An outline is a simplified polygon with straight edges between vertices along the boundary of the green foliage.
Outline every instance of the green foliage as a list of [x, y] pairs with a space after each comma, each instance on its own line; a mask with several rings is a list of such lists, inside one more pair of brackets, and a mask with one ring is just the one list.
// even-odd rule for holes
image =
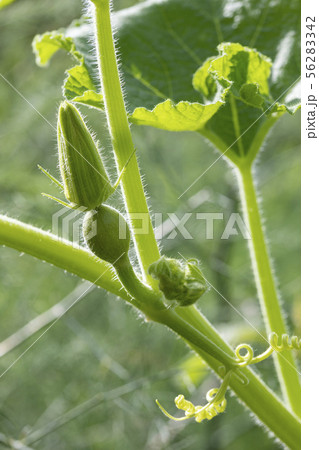
[[[285, 88], [289, 77], [299, 70], [286, 70], [287, 77], [283, 77], [285, 64], [293, 66], [293, 58], [279, 58], [280, 46], [277, 41], [279, 33], [284, 48], [293, 48], [297, 42], [294, 31], [298, 6], [296, 2], [264, 2], [248, 1], [243, 5], [239, 2], [226, 2], [221, 5], [214, 1], [202, 1], [200, 7], [194, 2], [184, 2], [172, 0], [164, 3], [149, 2], [134, 9], [122, 12], [115, 16], [118, 23], [121, 49], [124, 65], [124, 77], [127, 82], [128, 101], [133, 107], [129, 118], [133, 122], [176, 131], [187, 130], [199, 131], [206, 123], [208, 130], [218, 132], [227, 145], [227, 132], [237, 139], [238, 131], [244, 131], [244, 126], [252, 124], [255, 111], [258, 118], [262, 110], [266, 111], [267, 107], [276, 95], [281, 93], [280, 82]], [[100, 415], [93, 416], [92, 421], [85, 419], [71, 428], [70, 438], [66, 427], [62, 428], [59, 436], [69, 436], [69, 442], [62, 438], [57, 442], [54, 435], [40, 444], [62, 448], [75, 448], [85, 445], [100, 448], [107, 446], [114, 449], [126, 446], [141, 448], [146, 445], [157, 445], [160, 438], [151, 440], [152, 430], [147, 424], [147, 429], [151, 430], [146, 444], [144, 440], [146, 423], [150, 423], [149, 412], [151, 408], [150, 402], [145, 406], [147, 400], [143, 395], [139, 404], [135, 394], [128, 405], [122, 406], [124, 412], [122, 424], [127, 423], [130, 409], [132, 406], [132, 428], [123, 432], [111, 437], [105, 430], [112, 423], [119, 430], [119, 420], [113, 419], [114, 411], [109, 406], [102, 409], [107, 413], [108, 421], [99, 422]], [[96, 86], [97, 77], [92, 54], [88, 51], [87, 38], [91, 32], [86, 22], [77, 22], [68, 29], [68, 37], [62, 32], [47, 34], [45, 38], [38, 38], [36, 46], [41, 55], [39, 61], [48, 62], [58, 48], [63, 48], [67, 51], [73, 53], [78, 65], [70, 69], [64, 87], [64, 94], [67, 98], [99, 109], [103, 108], [102, 97]], [[182, 166], [193, 171], [198, 158], [194, 158], [194, 149], [196, 145], [196, 154], [200, 153], [201, 143], [192, 137], [183, 137], [178, 141], [172, 139], [163, 145], [158, 144], [161, 138], [165, 143], [165, 138], [153, 131], [144, 129], [142, 134], [135, 130], [135, 136], [141, 147], [149, 150], [144, 156], [143, 165], [148, 166], [154, 171], [152, 156], [156, 161], [156, 177], [150, 177], [151, 185], [149, 189], [155, 192], [153, 204], [160, 203], [165, 189], [174, 201], [172, 208], [183, 208], [182, 203], [176, 203], [176, 191], [183, 189], [185, 185], [181, 181], [179, 175]], [[217, 263], [215, 257], [219, 247], [223, 264], [229, 256], [227, 249], [231, 249], [231, 257], [227, 263], [243, 268], [247, 262], [243, 254], [240, 244], [233, 242], [225, 242], [220, 246], [213, 241], [214, 257], [210, 259], [211, 251], [207, 249], [207, 241], [203, 240], [200, 245], [192, 248], [192, 242], [179, 241], [165, 241], [166, 250], [175, 254], [185, 245], [185, 251], [199, 254], [199, 258], [205, 262], [206, 270], [215, 281], [223, 285], [221, 292], [231, 289], [236, 293], [235, 297], [247, 298], [246, 290], [251, 278], [249, 270], [245, 270], [246, 276], [240, 273], [235, 283], [234, 272], [230, 270], [231, 276], [225, 283], [225, 267]], [[231, 57], [220, 54], [220, 58], [228, 58], [226, 65], [231, 69], [233, 58], [238, 61], [233, 67], [247, 73], [239, 81], [230, 70], [223, 71], [224, 67], [211, 69], [217, 59], [206, 59], [217, 54], [217, 42], [230, 41], [234, 38], [230, 31], [234, 32], [236, 42], [257, 48], [268, 57], [260, 57], [262, 64], [275, 56], [274, 67], [277, 71], [277, 83], [274, 82], [276, 70], [274, 70], [269, 85], [273, 98], [265, 88], [267, 83], [266, 66], [260, 73], [261, 77], [249, 78], [249, 64], [245, 64], [246, 53], [256, 60], [259, 54], [251, 49], [236, 48]], [[233, 404], [226, 417], [227, 432], [222, 435], [223, 442], [219, 442], [222, 432], [212, 434], [211, 429], [207, 428], [207, 440], [204, 436], [204, 426], [200, 435], [196, 429], [193, 434], [189, 430], [182, 430], [181, 436], [187, 436], [188, 440], [177, 442], [177, 446], [181, 447], [191, 445], [192, 435], [197, 435], [193, 445], [199, 448], [210, 447], [212, 439], [216, 448], [231, 449], [235, 442], [236, 450], [247, 447], [247, 442], [242, 435], [242, 428], [243, 415], [241, 415], [239, 436], [236, 436], [236, 420], [231, 421]], [[86, 327], [93, 326], [92, 331], [98, 333], [97, 342], [102, 343], [106, 338], [109, 350], [114, 334], [118, 337], [114, 350], [118, 356], [120, 335], [128, 335], [128, 327], [118, 329], [106, 336], [104, 319], [109, 319], [109, 325], [115, 325], [109, 317], [111, 308], [106, 307], [103, 318], [99, 304], [98, 314], [94, 316], [94, 309], [88, 307], [87, 311], [92, 316], [90, 321], [86, 312], [82, 317]], [[100, 387], [101, 377], [89, 368], [90, 362], [85, 364], [78, 364], [83, 374], [83, 392]], [[204, 103], [191, 85], [192, 76], [205, 59], [207, 63], [203, 74], [207, 94]], [[231, 197], [234, 191], [217, 171], [210, 184], [215, 191], [224, 187]], [[241, 142], [242, 148], [247, 149], [256, 135], [258, 127], [269, 120], [264, 116], [258, 125], [245, 134], [245, 142]], [[48, 400], [41, 398], [40, 406], [34, 414], [34, 419], [49, 404], [51, 417], [59, 415], [59, 408], [52, 407], [51, 396]], [[158, 364], [162, 368], [164, 358], [157, 349], [149, 357], [152, 370]], [[211, 315], [217, 321], [216, 311], [224, 310], [214, 301], [203, 303], [204, 308], [215, 313]], [[198, 168], [201, 172], [204, 160], [211, 165], [211, 155], [202, 148], [201, 158]], [[169, 167], [173, 161], [178, 162], [178, 170], [173, 167], [168, 171], [162, 153], [169, 157]], [[97, 405], [93, 396], [92, 401], [77, 410], [85, 413], [91, 405]], [[141, 429], [138, 437], [138, 429], [135, 425], [138, 421], [136, 410], [140, 411], [139, 417], [143, 417], [143, 411], [147, 411], [139, 425]], [[73, 370], [74, 348], [70, 346], [64, 350], [69, 353]], [[178, 440], [170, 436], [168, 441], [161, 443], [166, 448]], [[270, 112], [280, 114], [289, 108], [278, 106]], [[283, 139], [280, 153], [286, 149], [291, 150], [291, 145]], [[268, 447], [259, 436], [254, 442], [258, 442], [260, 448]], [[79, 389], [75, 384], [74, 391], [76, 397], [75, 404], [79, 402]], [[294, 112], [298, 100], [294, 100], [288, 105], [293, 108], [287, 112]], [[288, 272], [287, 266], [291, 267], [291, 257], [288, 264], [282, 263], [283, 273]], [[16, 397], [17, 411], [21, 412], [21, 397]], [[134, 362], [139, 349], [138, 345], [132, 345], [134, 356]], [[270, 186], [270, 195], [274, 195], [277, 201], [277, 190]], [[163, 347], [166, 336], [159, 335], [160, 347]], [[219, 423], [216, 423], [216, 430], [224, 422], [224, 417], [218, 417]], [[190, 404], [179, 404], [187, 414]], [[65, 340], [69, 343], [69, 336], [63, 334], [61, 340], [63, 345]], [[240, 122], [236, 130], [234, 125], [237, 107], [237, 118]], [[116, 325], [123, 325], [123, 317], [119, 315]], [[64, 360], [68, 356], [64, 352], [60, 373], [64, 368]], [[206, 47], [204, 40], [200, 41], [205, 34], [210, 48]], [[295, 177], [291, 176], [291, 187], [295, 189]], [[132, 387], [123, 385], [123, 392], [128, 392]], [[49, 361], [50, 369], [43, 374], [52, 373], [52, 361]], [[113, 399], [111, 392], [110, 396], [104, 395], [97, 398]], [[200, 42], [204, 45], [205, 52], [200, 45], [197, 49], [194, 45]], [[69, 381], [69, 371], [66, 370], [64, 380]], [[274, 166], [278, 171], [278, 151]], [[270, 35], [268, 29], [277, 36], [275, 41]], [[144, 332], [140, 339], [141, 347], [145, 339]], [[236, 144], [235, 152], [240, 154], [240, 146]], [[96, 323], [100, 321], [100, 333], [96, 329]], [[265, 38], [256, 45], [260, 34]], [[273, 207], [269, 207], [268, 211], [275, 216]], [[207, 188], [205, 181], [201, 180], [201, 187]], [[280, 133], [276, 133], [279, 138], [275, 148], [279, 147]], [[285, 232], [287, 221], [285, 216], [283, 221]], [[212, 29], [219, 37], [211, 36]], [[212, 19], [211, 10], [214, 6], [214, 18]], [[290, 151], [289, 163], [294, 158]], [[29, 411], [29, 403], [26, 398], [25, 404]], [[175, 171], [176, 178], [168, 176]], [[54, 423], [59, 424], [59, 418], [52, 424], [55, 432]], [[289, 14], [285, 20], [285, 7]], [[282, 167], [286, 168], [285, 161], [281, 161]], [[131, 48], [131, 42], [136, 43], [135, 48]], [[287, 193], [282, 189], [282, 199]], [[44, 289], [44, 299], [49, 290]], [[56, 392], [62, 392], [59, 384]], [[153, 399], [153, 393], [149, 392], [149, 398]], [[221, 314], [220, 319], [229, 318]], [[180, 431], [174, 429], [174, 433], [178, 435]], [[127, 338], [122, 346], [126, 348]], [[155, 35], [153, 30], [160, 27]], [[190, 71], [190, 65], [195, 62], [194, 66]], [[278, 70], [278, 60], [282, 66]], [[183, 84], [188, 87], [183, 92]], [[104, 239], [102, 247], [109, 239]], [[212, 410], [206, 418], [211, 418]], [[226, 38], [220, 34], [225, 31]], [[87, 379], [91, 381], [88, 389]], [[209, 18], [210, 28], [206, 25]], [[286, 36], [281, 32], [284, 27]], [[229, 428], [229, 419], [233, 425]], [[275, 9], [281, 20], [274, 13]], [[279, 203], [274, 201], [274, 208]], [[118, 373], [125, 374], [125, 369]], [[280, 27], [283, 19], [285, 25]], [[271, 40], [272, 47], [267, 46]], [[276, 444], [270, 443], [272, 449]], [[217, 272], [215, 265], [220, 266]], [[256, 295], [252, 290], [251, 297]], [[166, 197], [164, 205], [167, 209]], [[278, 214], [282, 214], [281, 206]], [[235, 254], [240, 262], [236, 262]], [[262, 167], [261, 173], [266, 173]], [[43, 220], [41, 214], [38, 220]], [[96, 350], [96, 344], [91, 347]], [[153, 359], [155, 353], [158, 359]], [[132, 54], [125, 54], [129, 50]], [[181, 154], [179, 147], [183, 147]], [[82, 328], [81, 333], [86, 335]], [[280, 253], [277, 245], [276, 251]], [[125, 439], [128, 434], [130, 439]], [[225, 440], [225, 434], [229, 437]], [[161, 428], [166, 426], [162, 423]], [[220, 73], [216, 76], [218, 69]], [[135, 25], [139, 23], [139, 28]], [[286, 255], [286, 250], [282, 253]]]
[[[131, 120], [135, 123], [149, 125], [174, 131], [199, 129], [211, 118], [207, 125], [221, 140], [226, 148], [232, 146], [229, 151], [239, 155], [242, 147], [247, 152], [260, 128], [267, 119], [261, 116], [260, 108], [267, 109], [275, 102], [288, 102], [287, 107], [272, 105], [272, 112], [281, 114], [287, 110], [292, 113], [298, 108], [299, 99], [288, 93], [297, 83], [300, 72], [299, 53], [299, 0], [276, 0], [272, 2], [251, 0], [244, 3], [220, 2], [216, 0], [205, 0], [198, 2], [172, 0], [164, 3], [150, 2], [121, 12], [115, 15], [119, 48], [123, 62], [123, 73]], [[203, 62], [217, 53], [217, 46], [222, 42], [235, 41], [241, 44], [239, 48], [234, 45], [227, 48], [233, 51], [227, 55], [235, 62], [239, 73], [244, 70], [239, 87], [239, 78], [232, 86], [232, 90], [246, 103], [238, 104], [238, 127], [233, 126], [234, 107], [227, 102], [222, 108], [215, 108], [210, 104], [203, 106], [199, 94], [192, 87], [192, 76]], [[74, 23], [64, 31], [66, 37], [74, 35], [74, 46], [82, 53], [85, 63], [73, 69], [73, 85], [78, 85], [83, 73], [83, 67], [87, 69], [86, 76], [93, 84], [97, 77], [92, 62], [92, 51], [89, 37], [91, 33], [90, 26], [84, 21]], [[102, 99], [96, 86], [93, 92], [91, 84], [87, 92], [74, 96], [75, 100], [91, 106], [101, 107]], [[37, 37], [37, 51], [45, 52], [46, 38]], [[270, 61], [273, 60], [273, 70], [268, 83], [272, 97], [268, 95], [267, 79], [269, 75]], [[265, 57], [252, 50], [242, 50], [245, 45], [249, 47], [256, 47]], [[73, 89], [67, 78], [67, 99]], [[216, 64], [228, 56], [224, 55], [217, 59]], [[250, 69], [250, 74], [245, 73], [245, 67]], [[212, 77], [209, 69], [205, 76]], [[163, 100], [170, 99], [170, 102], [158, 103]], [[245, 66], [249, 56], [249, 67]]]
[[[39, 66], [46, 67], [55, 53], [60, 49], [64, 50], [72, 56], [76, 60], [78, 64], [67, 71], [67, 77], [64, 82], [63, 91], [65, 98], [74, 101], [98, 108], [103, 109], [103, 100], [101, 95], [96, 92], [96, 87], [93, 81], [93, 71], [89, 72], [88, 67], [80, 50], [78, 51], [76, 47], [75, 40], [71, 37], [65, 35], [63, 30], [54, 32], [46, 32], [41, 36], [37, 35], [34, 39], [32, 45], [33, 50], [36, 55], [36, 61]], [[76, 21], [72, 23], [76, 27], [83, 22]]]
[[[240, 98], [240, 90], [247, 84], [255, 84], [261, 96], [262, 95], [269, 96], [268, 80], [270, 73], [271, 63], [269, 59], [256, 51], [238, 44], [226, 43], [218, 45], [219, 56], [211, 59], [207, 72], [200, 71], [202, 77], [196, 81], [200, 88], [202, 84], [206, 85], [206, 78], [214, 76], [219, 80], [227, 79], [231, 84], [231, 92], [235, 97]], [[208, 96], [203, 89], [200, 89], [203, 95], [209, 98], [211, 89], [208, 92]], [[207, 68], [207, 61], [205, 65]], [[195, 73], [195, 79], [197, 78]], [[255, 106], [253, 103], [251, 106]]]
[[36, 55], [36, 63], [40, 66], [44, 67], [48, 65], [53, 55], [60, 49], [64, 49], [68, 53], [69, 53], [76, 59], [83, 62], [83, 58], [80, 52], [76, 51], [76, 48], [72, 38], [63, 36], [65, 34], [57, 32], [49, 32], [45, 33], [41, 36], [36, 36], [33, 41], [32, 46], [33, 50]]
[[214, 103], [205, 105], [200, 103], [192, 103], [184, 101], [175, 104], [169, 99], [164, 102], [159, 104], [151, 111], [144, 108], [136, 108], [130, 118], [131, 122], [138, 125], [146, 125], [170, 131], [195, 131], [202, 128], [206, 123], [218, 110], [223, 103], [222, 99], [218, 100]]

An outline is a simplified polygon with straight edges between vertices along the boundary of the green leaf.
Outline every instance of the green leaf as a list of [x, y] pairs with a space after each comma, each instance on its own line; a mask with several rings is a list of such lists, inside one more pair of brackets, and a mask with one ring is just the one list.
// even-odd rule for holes
[[207, 104], [203, 104], [195, 102], [191, 103], [187, 101], [181, 101], [176, 104], [170, 99], [156, 105], [156, 106], [152, 111], [145, 108], [136, 108], [131, 116], [129, 116], [131, 122], [138, 125], [146, 125], [170, 131], [196, 131], [204, 127], [205, 125], [219, 109], [224, 104], [224, 100], [230, 86], [223, 88], [215, 88], [215, 96], [212, 103]]
[[215, 58], [210, 56], [196, 71], [193, 76], [192, 82], [194, 89], [198, 91], [204, 98], [211, 99], [215, 95], [216, 89], [216, 78], [210, 73], [210, 69], [212, 62]]
[[268, 79], [270, 74], [271, 64], [270, 59], [253, 49], [248, 48], [236, 43], [223, 43], [218, 46], [219, 56], [207, 59], [204, 63], [195, 73], [193, 79], [193, 85], [202, 95], [208, 99], [215, 95], [217, 82], [221, 83], [226, 82], [231, 86], [230, 91], [237, 98], [254, 107], [262, 108], [270, 98], [269, 94]]
[[58, 50], [62, 49], [68, 52], [79, 63], [67, 71], [67, 76], [64, 83], [63, 89], [63, 93], [66, 99], [85, 104], [99, 109], [103, 109], [103, 95], [97, 92], [97, 88], [93, 81], [93, 64], [89, 62], [77, 48], [81, 49], [80, 41], [75, 44], [74, 39], [72, 35], [76, 35], [76, 31], [85, 25], [85, 20], [73, 22], [70, 28], [70, 32], [71, 36], [67, 36], [68, 32], [63, 29], [56, 31], [46, 33], [42, 35], [36, 35], [32, 44], [34, 52], [36, 56], [36, 61], [38, 65], [43, 67], [48, 66], [51, 59]]
[[300, 99], [296, 99], [292, 100], [291, 104], [284, 104], [274, 101], [270, 94], [269, 89], [268, 80], [270, 76], [272, 63], [270, 59], [253, 49], [241, 45], [237, 43], [223, 43], [218, 46], [219, 56], [208, 58], [203, 64], [195, 73], [193, 79], [193, 85], [205, 98], [210, 99], [215, 95], [218, 84], [228, 83], [230, 87], [230, 92], [238, 99], [250, 106], [261, 109], [268, 114], [281, 114], [287, 112], [293, 114], [300, 105]]
[[264, 105], [265, 101], [264, 97], [260, 94], [260, 91], [257, 84], [252, 83], [249, 83], [242, 85], [239, 92], [239, 98], [249, 105], [259, 108], [260, 108]]
[[[151, 111], [163, 100], [170, 99], [175, 106], [180, 102], [203, 103], [201, 94], [195, 90], [192, 83], [194, 74], [204, 61], [218, 53], [217, 48], [221, 42], [237, 42], [244, 46], [255, 48], [273, 62], [271, 74], [268, 80], [268, 86], [274, 100], [279, 103], [276, 107], [278, 114], [282, 114], [285, 110], [292, 112], [298, 107], [298, 97], [290, 98], [290, 104], [281, 107], [293, 83], [297, 84], [300, 73], [300, 0], [224, 0], [202, 0], [198, 3], [191, 0], [168, 0], [160, 2], [154, 0], [145, 2], [114, 14], [112, 18], [117, 31], [117, 43], [120, 53], [122, 76], [129, 112], [133, 118], [135, 108], [141, 107]], [[238, 127], [236, 132], [233, 120], [232, 111], [228, 102], [216, 112], [205, 126], [214, 132], [232, 152], [240, 153], [239, 145], [247, 152], [259, 129], [267, 119], [258, 106], [264, 93], [255, 87], [264, 84], [247, 78], [239, 90], [240, 101], [236, 101], [238, 117]], [[83, 56], [85, 65], [98, 95], [100, 90], [96, 87], [97, 73], [92, 56], [92, 26], [84, 21], [73, 24], [65, 30], [65, 36], [72, 37], [75, 47]], [[205, 90], [210, 91], [212, 81], [208, 80], [206, 88], [202, 86], [202, 92], [206, 99]], [[101, 105], [98, 99], [92, 100], [91, 94], [86, 94], [94, 106]], [[241, 137], [237, 142], [239, 129]], [[81, 99], [78, 93], [74, 98]], [[262, 72], [257, 79], [262, 79]]]
[[60, 49], [64, 49], [79, 61], [83, 61], [83, 57], [81, 53], [77, 51], [74, 42], [72, 38], [65, 36], [63, 29], [59, 31], [46, 32], [42, 35], [36, 35], [32, 43], [32, 47], [34, 52], [36, 56], [36, 63], [40, 66], [48, 66], [49, 63], [53, 55]]
[[268, 96], [269, 94], [268, 80], [272, 63], [270, 59], [253, 49], [241, 45], [237, 43], [223, 43], [217, 47], [220, 55], [220, 56], [213, 59], [209, 68], [209, 75], [214, 75], [218, 78], [224, 78], [228, 80], [232, 83], [232, 91], [236, 97], [240, 97], [240, 90], [244, 84], [252, 84], [258, 87], [258, 91], [263, 95]]
[[103, 101], [103, 97], [101, 93], [96, 92], [96, 88], [84, 63], [83, 63], [72, 68], [67, 71], [67, 77], [64, 84], [63, 91], [64, 96], [69, 100], [73, 100], [75, 102], [82, 103], [99, 109], [103, 109], [104, 105]]

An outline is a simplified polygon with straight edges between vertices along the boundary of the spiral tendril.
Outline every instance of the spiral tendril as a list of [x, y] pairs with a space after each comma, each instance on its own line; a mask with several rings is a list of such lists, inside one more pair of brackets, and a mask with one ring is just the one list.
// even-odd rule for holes
[[291, 338], [286, 334], [280, 335], [279, 337], [277, 333], [273, 332], [269, 334], [268, 342], [269, 340], [269, 346], [266, 351], [261, 354], [257, 356], [254, 356], [254, 352], [251, 346], [247, 344], [241, 344], [236, 347], [235, 354], [240, 367], [244, 367], [250, 364], [255, 364], [264, 360], [270, 356], [274, 351], [279, 352], [286, 350], [301, 350], [301, 340], [296, 336], [292, 336]]
[[[235, 354], [238, 360], [246, 365], [250, 364], [254, 357], [254, 352], [251, 346], [247, 344], [244, 343], [237, 346], [235, 350]], [[242, 350], [246, 351], [245, 352], [243, 355]]]
[[[207, 403], [203, 406], [199, 405], [196, 406], [181, 394], [175, 398], [175, 404], [178, 409], [184, 411], [184, 417], [174, 417], [164, 409], [164, 408], [157, 399], [156, 402], [160, 409], [166, 416], [175, 421], [183, 421], [191, 418], [195, 418], [196, 422], [201, 422], [204, 420], [211, 420], [212, 418], [225, 411], [227, 403], [225, 396], [232, 375], [236, 376], [244, 384], [250, 383], [245, 375], [235, 368], [227, 370], [225, 366], [220, 366], [218, 371], [221, 376], [225, 375], [223, 380], [219, 388], [214, 388], [209, 390], [206, 395], [206, 399]], [[273, 331], [269, 336], [269, 346], [261, 355], [254, 356], [253, 348], [249, 345], [244, 343], [237, 346], [235, 350], [236, 362], [236, 367], [238, 368], [257, 363], [266, 359], [275, 351], [280, 352], [286, 350], [301, 350], [301, 340], [296, 336], [289, 337], [286, 333], [280, 336]]]
[[185, 399], [184, 395], [180, 394], [175, 399], [175, 404], [178, 409], [184, 411], [185, 415], [182, 417], [177, 418], [168, 413], [159, 402], [157, 399], [156, 402], [159, 407], [164, 414], [171, 419], [178, 421], [186, 420], [195, 417], [196, 422], [200, 423], [204, 420], [211, 420], [212, 418], [225, 411], [227, 403], [225, 396], [230, 380], [233, 371], [231, 369], [226, 375], [220, 387], [209, 390], [206, 395], [206, 399], [207, 403], [203, 406], [200, 405], [196, 406], [191, 402]]
[[301, 340], [297, 336], [293, 336], [290, 338], [286, 333], [279, 337], [275, 332], [274, 332], [269, 335], [269, 343], [271, 347], [275, 350], [279, 352], [285, 350], [301, 350]]

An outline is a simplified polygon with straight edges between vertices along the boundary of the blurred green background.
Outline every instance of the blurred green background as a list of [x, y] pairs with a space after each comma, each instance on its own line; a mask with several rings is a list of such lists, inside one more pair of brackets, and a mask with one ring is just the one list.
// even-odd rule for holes
[[[248, 448], [269, 449], [281, 448], [254, 421], [234, 397], [229, 394], [226, 412], [209, 422], [198, 424], [192, 421], [175, 423], [163, 416], [155, 404], [155, 397], [174, 414], [174, 397], [181, 392], [198, 404], [203, 404], [206, 390], [219, 384], [216, 377], [191, 355], [185, 345], [162, 327], [143, 323], [135, 312], [113, 296], [98, 289], [93, 289], [45, 334], [0, 380], [0, 433], [18, 439], [32, 430], [49, 430], [48, 424], [53, 424], [53, 430], [31, 447], [42, 449], [206, 449], [243, 450]], [[31, 48], [32, 39], [35, 34], [65, 26], [82, 13], [80, 0], [43, 0], [39, 2], [20, 0], [0, 13], [1, 47], [1, 74], [26, 98], [24, 99], [0, 76], [0, 132], [1, 140], [0, 163], [0, 212], [49, 230], [52, 226], [52, 215], [60, 209], [58, 205], [42, 197], [41, 191], [56, 195], [54, 188], [36, 167], [38, 163], [57, 175], [57, 158], [55, 124], [64, 72], [71, 64], [68, 56], [60, 52], [47, 70], [36, 67]], [[180, 217], [186, 212], [223, 212], [226, 222], [216, 222], [213, 241], [205, 240], [204, 222], [190, 218], [186, 227], [195, 238], [185, 241], [179, 232], [174, 240], [165, 238], [161, 242], [164, 253], [173, 256], [197, 257], [201, 262], [205, 276], [259, 331], [264, 332], [252, 274], [246, 241], [239, 235], [223, 241], [220, 237], [231, 212], [241, 212], [234, 174], [221, 159], [178, 201], [179, 196], [219, 155], [198, 136], [186, 133], [172, 133], [146, 128], [133, 127], [134, 140], [152, 212], [175, 213]], [[300, 271], [300, 119], [298, 115], [281, 119], [269, 137], [256, 167], [268, 240], [290, 330], [299, 335]], [[0, 248], [0, 309], [1, 315], [0, 342], [67, 296], [74, 299], [89, 286], [81, 280], [56, 268], [10, 249]], [[234, 345], [247, 340], [256, 350], [264, 348], [263, 341], [249, 324], [211, 289], [199, 302], [199, 306], [222, 334]], [[110, 149], [101, 114], [86, 108], [85, 112], [107, 155]], [[38, 333], [0, 359], [0, 372], [5, 371], [42, 333]], [[277, 389], [271, 361], [267, 361], [257, 367], [272, 388]], [[65, 424], [59, 422], [64, 413], [91, 399], [78, 412], [78, 417]], [[109, 400], [95, 404], [95, 395], [109, 391]], [[137, 2], [124, 0], [114, 2], [116, 10]], [[122, 206], [118, 193], [112, 200], [114, 205]]]

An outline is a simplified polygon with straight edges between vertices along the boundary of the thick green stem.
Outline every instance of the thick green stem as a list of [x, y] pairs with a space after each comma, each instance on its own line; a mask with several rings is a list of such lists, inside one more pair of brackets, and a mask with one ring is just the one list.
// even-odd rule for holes
[[226, 370], [234, 368], [239, 364], [235, 362], [235, 357], [230, 355], [222, 349], [212, 340], [184, 319], [172, 309], [159, 311], [155, 311], [149, 315], [152, 320], [167, 326], [176, 333], [183, 338], [193, 346], [200, 348], [209, 355], [214, 357], [219, 363], [219, 367], [225, 366]]
[[129, 302], [130, 298], [123, 288], [118, 279], [114, 278], [114, 270], [111, 265], [97, 258], [90, 252], [85, 249], [59, 237], [38, 228], [0, 214], [0, 245], [5, 245], [21, 252], [29, 254], [41, 260], [52, 264], [104, 288], [110, 292], [123, 298]]
[[155, 321], [166, 325], [186, 340], [199, 347], [209, 354], [219, 360], [220, 364], [224, 364], [227, 369], [234, 368], [238, 365], [234, 357], [231, 357], [217, 346], [217, 345], [195, 327], [191, 325], [172, 309], [167, 308], [163, 302], [163, 294], [159, 291], [155, 292], [148, 286], [143, 283], [137, 276], [126, 254], [122, 258], [118, 259], [114, 266], [119, 278], [129, 294], [134, 298], [135, 304], [139, 309], [145, 313], [147, 319]]
[[[253, 178], [251, 164], [242, 165], [239, 170], [240, 189], [246, 222], [249, 228], [251, 239], [249, 243], [251, 256], [261, 307], [265, 322], [267, 333], [276, 332], [279, 336], [287, 332], [280, 305], [264, 236], [263, 230]], [[301, 411], [300, 402], [300, 383], [298, 374], [293, 356], [290, 351], [284, 351], [279, 354], [275, 352], [274, 355], [275, 364], [284, 396], [294, 412], [299, 416]]]
[[[107, 114], [110, 133], [119, 170], [123, 167], [133, 151], [133, 144], [124, 104], [118, 72], [114, 48], [108, 1], [95, 0], [95, 13], [96, 35], [100, 74], [103, 93]], [[150, 219], [137, 164], [135, 156], [128, 168], [122, 183], [124, 197], [126, 202], [127, 210], [132, 220], [135, 213], [141, 213], [146, 215], [142, 218], [147, 222], [147, 233], [141, 234], [132, 221], [133, 231], [136, 247], [144, 277], [147, 280], [147, 267], [159, 258], [159, 253]], [[150, 284], [154, 285], [154, 281], [148, 278]]]
[[[283, 442], [291, 449], [300, 449], [301, 433], [301, 426], [299, 418], [287, 410], [285, 406], [278, 398], [248, 366], [235, 371], [248, 380], [245, 386], [240, 379], [243, 377], [231, 376], [230, 387], [238, 396], [243, 403]], [[207, 320], [195, 306], [184, 308], [177, 308], [176, 312], [187, 321], [193, 325], [193, 327], [199, 329], [221, 349], [226, 353], [233, 357], [234, 353], [232, 349], [224, 340], [217, 331]], [[199, 348], [190, 343], [188, 344], [196, 351], [219, 376], [221, 376], [220, 367], [220, 362]]]
[[[91, 281], [117, 294], [126, 300], [138, 306], [148, 314], [152, 320], [165, 324], [186, 340], [218, 374], [222, 361], [226, 366], [232, 364], [234, 356], [233, 352], [218, 334], [194, 307], [180, 309], [176, 311], [148, 308], [146, 300], [149, 288], [141, 283], [131, 269], [126, 268], [121, 271], [117, 269], [128, 291], [141, 298], [134, 302], [117, 280], [112, 280], [112, 269], [102, 261], [95, 258], [83, 249], [74, 248], [71, 244], [61, 241], [49, 234], [4, 217], [0, 215], [0, 244], [4, 244], [25, 252], [54, 264]], [[119, 173], [133, 153], [134, 147], [126, 113], [118, 71], [114, 47], [108, 0], [92, 0], [94, 4], [94, 13], [97, 51], [101, 83], [111, 138]], [[244, 403], [287, 445], [293, 449], [299, 448], [300, 422], [261, 381], [249, 368], [237, 369], [245, 376], [250, 384], [244, 385], [241, 380], [233, 376], [231, 380], [231, 386]], [[144, 280], [155, 287], [157, 282], [147, 275], [147, 270], [150, 264], [159, 259], [160, 255], [151, 222], [135, 155], [133, 155], [122, 181], [123, 195], [133, 231], [133, 237]], [[136, 219], [142, 220], [143, 230], [138, 226]], [[276, 328], [271, 331], [280, 332]], [[136, 287], [140, 282], [141, 286]]]
[[[114, 45], [110, 15], [110, 2], [106, 0], [94, 0], [95, 35], [101, 84], [111, 138], [119, 173], [125, 165], [134, 150], [133, 143], [122, 93]], [[141, 268], [143, 278], [152, 286], [156, 286], [156, 282], [147, 272], [149, 265], [160, 258], [159, 250], [155, 238], [137, 162], [134, 154], [127, 167], [121, 183], [127, 211], [131, 224], [133, 237]]]
[[[72, 246], [69, 242], [62, 240], [51, 234], [7, 217], [0, 215], [0, 245], [6, 245], [15, 249], [32, 255], [64, 269], [81, 277], [89, 280], [131, 302], [131, 298], [123, 288], [118, 280], [114, 279], [114, 273], [110, 265], [95, 257], [84, 249]], [[275, 435], [291, 448], [298, 448], [300, 424], [296, 417], [289, 412], [275, 395], [262, 382], [249, 368], [239, 369], [249, 379], [249, 385], [245, 386], [236, 377], [232, 377], [230, 385], [238, 396]], [[225, 361], [224, 354], [228, 354], [231, 361], [234, 357], [234, 353], [228, 345], [195, 307], [191, 306], [186, 308], [176, 308], [175, 314], [168, 312], [166, 325], [186, 339], [189, 344], [216, 372], [220, 374], [221, 362], [211, 356], [217, 348], [222, 350], [223, 354], [215, 355]], [[153, 318], [158, 322], [165, 323], [164, 315]], [[183, 320], [177, 320], [176, 314]], [[215, 346], [211, 346], [212, 341]]]
[[136, 274], [127, 255], [123, 255], [114, 265], [118, 277], [127, 291], [135, 300], [138, 307], [142, 310], [146, 312], [147, 309], [152, 310], [154, 309], [159, 310], [165, 309], [165, 306], [162, 301], [162, 293], [159, 291], [155, 291], [141, 281]]

